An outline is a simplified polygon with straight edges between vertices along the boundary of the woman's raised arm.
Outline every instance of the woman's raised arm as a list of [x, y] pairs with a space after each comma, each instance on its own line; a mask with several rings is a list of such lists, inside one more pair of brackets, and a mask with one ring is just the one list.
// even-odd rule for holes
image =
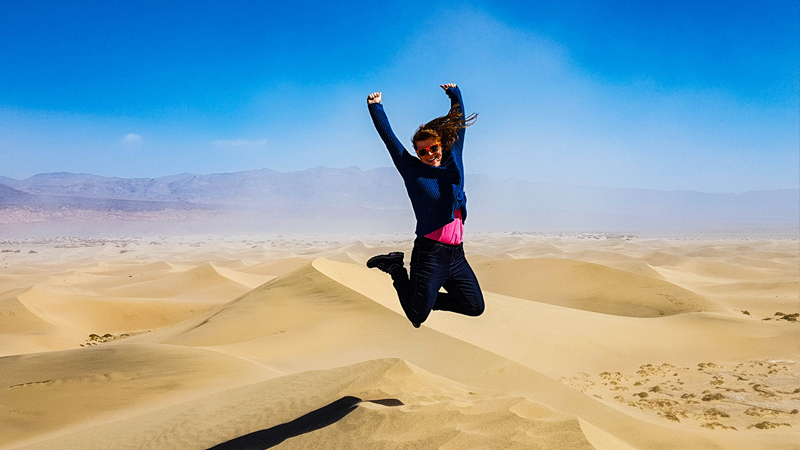
[[461, 112], [465, 114], [465, 110], [463, 106], [463, 102], [460, 91], [459, 87], [454, 83], [448, 83], [440, 85], [440, 86], [451, 99], [451, 108], [457, 104], [461, 105]]
[[[460, 90], [455, 83], [440, 84], [440, 86], [445, 92], [451, 100], [451, 110], [454, 106], [459, 105], [460, 111], [465, 117], [466, 115]], [[460, 154], [463, 148], [463, 143], [465, 136], [465, 128], [460, 128], [457, 133], [458, 139], [454, 144], [452, 150], [459, 154]]]
[[383, 109], [381, 92], [373, 92], [367, 96], [368, 108], [375, 127], [388, 150], [396, 167], [400, 169], [402, 162], [402, 155], [405, 150], [402, 144], [392, 130], [387, 117]]

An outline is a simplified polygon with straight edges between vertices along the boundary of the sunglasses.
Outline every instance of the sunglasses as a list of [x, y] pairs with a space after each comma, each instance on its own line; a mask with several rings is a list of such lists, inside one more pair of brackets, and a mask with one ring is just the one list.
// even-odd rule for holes
[[438, 152], [442, 149], [441, 148], [440, 144], [433, 144], [431, 146], [417, 150], [418, 155], [421, 157], [427, 156], [430, 153], [434, 153]]

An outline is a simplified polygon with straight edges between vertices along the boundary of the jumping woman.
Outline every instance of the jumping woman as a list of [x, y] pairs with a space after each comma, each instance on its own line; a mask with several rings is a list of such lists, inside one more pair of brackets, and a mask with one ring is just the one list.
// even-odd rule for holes
[[[381, 92], [374, 92], [367, 97], [368, 108], [375, 126], [403, 180], [416, 217], [416, 235], [410, 263], [410, 277], [404, 266], [402, 251], [372, 257], [366, 266], [390, 273], [402, 307], [408, 319], [417, 328], [426, 320], [432, 310], [450, 311], [470, 316], [480, 316], [484, 310], [484, 300], [477, 278], [465, 258], [462, 244], [463, 226], [467, 216], [462, 153], [466, 128], [477, 119], [476, 113], [465, 118], [460, 91], [454, 83], [440, 86], [451, 99], [451, 108], [447, 115], [434, 119], [418, 128], [411, 141], [418, 158], [408, 152], [394, 134], [383, 109]], [[447, 292], [438, 292], [442, 286]]]

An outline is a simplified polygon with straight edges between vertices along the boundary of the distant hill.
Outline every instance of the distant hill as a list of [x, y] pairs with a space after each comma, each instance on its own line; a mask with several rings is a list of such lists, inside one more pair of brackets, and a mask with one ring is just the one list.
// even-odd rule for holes
[[14, 189], [0, 183], [0, 205], [22, 204], [31, 201], [34, 197], [33, 195]]
[[201, 175], [185, 174], [156, 178], [127, 178], [105, 177], [87, 174], [59, 173], [40, 174], [21, 181], [14, 180], [5, 184], [15, 189], [36, 195], [63, 196], [150, 201], [183, 201], [201, 204], [223, 204], [262, 208], [275, 205], [302, 206], [352, 206], [359, 205], [379, 208], [386, 205], [401, 206], [407, 202], [401, 179], [394, 169], [379, 169], [364, 171], [357, 168], [335, 169], [320, 167], [297, 172], [282, 173], [267, 169], [242, 172]]
[[[354, 167], [341, 169], [317, 168], [287, 173], [264, 169], [242, 172], [201, 175], [185, 174], [156, 178], [124, 178], [68, 173], [39, 174], [24, 180], [0, 178], [0, 223], [59, 220], [96, 215], [123, 220], [182, 220], [190, 217], [197, 220], [209, 216], [239, 220], [244, 215], [257, 222], [287, 220], [292, 223], [313, 222], [323, 229], [368, 228], [376, 231], [413, 228], [413, 214], [401, 179], [394, 168], [382, 168], [365, 171]], [[472, 174], [467, 176], [468, 224], [472, 231], [608, 231], [631, 232], [670, 230], [790, 229], [800, 227], [800, 189], [744, 192], [740, 194], [576, 186], [522, 181]], [[18, 214], [23, 205], [27, 214]]]

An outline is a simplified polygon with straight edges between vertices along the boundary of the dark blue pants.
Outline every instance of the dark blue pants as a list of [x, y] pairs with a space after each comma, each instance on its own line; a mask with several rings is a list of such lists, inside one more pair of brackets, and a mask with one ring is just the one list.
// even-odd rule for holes
[[[455, 245], [444, 244], [427, 238], [417, 238], [414, 242], [410, 266], [411, 272], [410, 279], [405, 268], [395, 270], [391, 275], [402, 307], [409, 320], [413, 323], [423, 323], [432, 310], [450, 311], [470, 316], [480, 316], [485, 309], [483, 296], [477, 279], [464, 256], [463, 244]], [[443, 286], [447, 293], [438, 292]]]

